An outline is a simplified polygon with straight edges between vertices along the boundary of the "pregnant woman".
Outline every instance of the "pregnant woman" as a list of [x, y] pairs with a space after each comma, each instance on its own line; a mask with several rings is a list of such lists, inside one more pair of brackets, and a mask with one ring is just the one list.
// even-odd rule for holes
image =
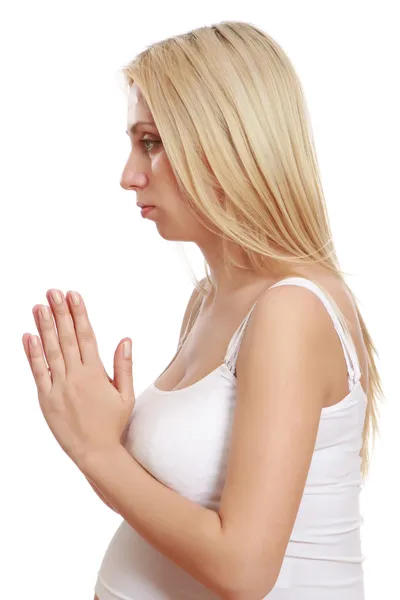
[[105, 550], [94, 589], [98, 600], [365, 600], [359, 497], [368, 469], [368, 442], [376, 424], [376, 404], [381, 388], [371, 337], [337, 258], [321, 184], [311, 126], [301, 85], [289, 57], [269, 35], [247, 22], [224, 22], [172, 37], [150, 46], [124, 68], [128, 94], [127, 129], [131, 149], [120, 182], [125, 191], [134, 192], [142, 215], [164, 240], [196, 243], [205, 258], [206, 277], [196, 282], [184, 312], [176, 354], [166, 368], [139, 396], [134, 394], [129, 343], [125, 355], [122, 342], [116, 350], [114, 380], [105, 375], [82, 297], [48, 295], [51, 312], [43, 319], [37, 306], [33, 311], [40, 337], [34, 347], [24, 335], [24, 344], [38, 387], [40, 403], [52, 431], [104, 502], [124, 519]]

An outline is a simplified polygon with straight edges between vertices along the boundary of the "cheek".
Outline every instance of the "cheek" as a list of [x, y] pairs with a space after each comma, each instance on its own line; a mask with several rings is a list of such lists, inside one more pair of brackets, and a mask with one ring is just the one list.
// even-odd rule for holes
[[154, 157], [152, 163], [152, 173], [155, 178], [158, 192], [162, 197], [160, 205], [165, 208], [164, 214], [157, 224], [160, 235], [166, 239], [173, 239], [185, 241], [193, 241], [203, 229], [200, 224], [187, 205], [178, 187], [177, 182], [169, 161], [164, 151], [162, 151]]
[[162, 150], [156, 154], [152, 158], [152, 173], [163, 180], [168, 180], [172, 177], [174, 178], [172, 170], [168, 159], [164, 151]]
[[177, 181], [168, 158], [164, 150], [163, 149], [152, 158], [152, 174], [156, 179], [158, 188], [162, 188], [169, 195], [174, 194], [178, 200], [181, 195], [178, 186]]
[[153, 157], [152, 164], [152, 175], [158, 191], [162, 195], [161, 206], [166, 205], [173, 211], [177, 209], [181, 210], [181, 206], [182, 200], [180, 191], [176, 179], [165, 152], [161, 152], [157, 155]]

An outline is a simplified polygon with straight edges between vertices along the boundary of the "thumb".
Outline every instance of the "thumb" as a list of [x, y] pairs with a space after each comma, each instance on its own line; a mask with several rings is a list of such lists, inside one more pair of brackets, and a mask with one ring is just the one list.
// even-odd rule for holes
[[132, 344], [130, 338], [124, 338], [118, 346], [114, 356], [114, 380], [115, 386], [123, 397], [126, 402], [133, 401], [134, 396], [133, 387], [132, 362]]

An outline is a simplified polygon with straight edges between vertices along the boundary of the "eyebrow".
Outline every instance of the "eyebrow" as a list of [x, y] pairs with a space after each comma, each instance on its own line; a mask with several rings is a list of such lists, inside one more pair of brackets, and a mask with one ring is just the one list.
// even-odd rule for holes
[[[135, 134], [139, 126], [143, 125], [147, 125], [151, 126], [155, 128], [156, 126], [154, 122], [137, 121], [134, 125], [131, 126], [130, 131], [133, 135]], [[129, 135], [128, 129], [127, 131], [126, 129], [126, 134]]]

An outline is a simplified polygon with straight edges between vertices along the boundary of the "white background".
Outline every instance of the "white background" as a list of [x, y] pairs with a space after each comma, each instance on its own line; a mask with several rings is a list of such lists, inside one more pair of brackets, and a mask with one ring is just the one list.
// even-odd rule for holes
[[[370, 477], [362, 496], [364, 564], [367, 600], [399, 597], [398, 554], [400, 496], [398, 482], [400, 412], [398, 398], [399, 327], [398, 306], [399, 125], [398, 60], [398, 2], [292, 0], [198, 3], [113, 1], [25, 2], [2, 3], [0, 18], [1, 102], [0, 118], [1, 186], [1, 383], [1, 542], [3, 552], [0, 596], [5, 599], [92, 600], [97, 572], [104, 552], [122, 518], [102, 504], [80, 472], [57, 444], [40, 411], [35, 384], [22, 345], [23, 332], [37, 333], [31, 310], [36, 303], [47, 303], [45, 292], [52, 287], [80, 292], [86, 302], [106, 371], [112, 375], [114, 350], [124, 336], [132, 337], [135, 391], [139, 394], [164, 368], [175, 352], [181, 320], [193, 284], [175, 244], [159, 238], [154, 221], [141, 219], [134, 193], [123, 190], [118, 183], [131, 146], [126, 133], [126, 103], [118, 70], [150, 43], [199, 26], [225, 20], [244, 20], [260, 26], [278, 41], [293, 61], [305, 89], [331, 222], [342, 268], [351, 274], [348, 280], [357, 297], [379, 353], [386, 398], [380, 417], [381, 434], [376, 443]], [[203, 276], [203, 257], [192, 244], [184, 244], [196, 274]]]

